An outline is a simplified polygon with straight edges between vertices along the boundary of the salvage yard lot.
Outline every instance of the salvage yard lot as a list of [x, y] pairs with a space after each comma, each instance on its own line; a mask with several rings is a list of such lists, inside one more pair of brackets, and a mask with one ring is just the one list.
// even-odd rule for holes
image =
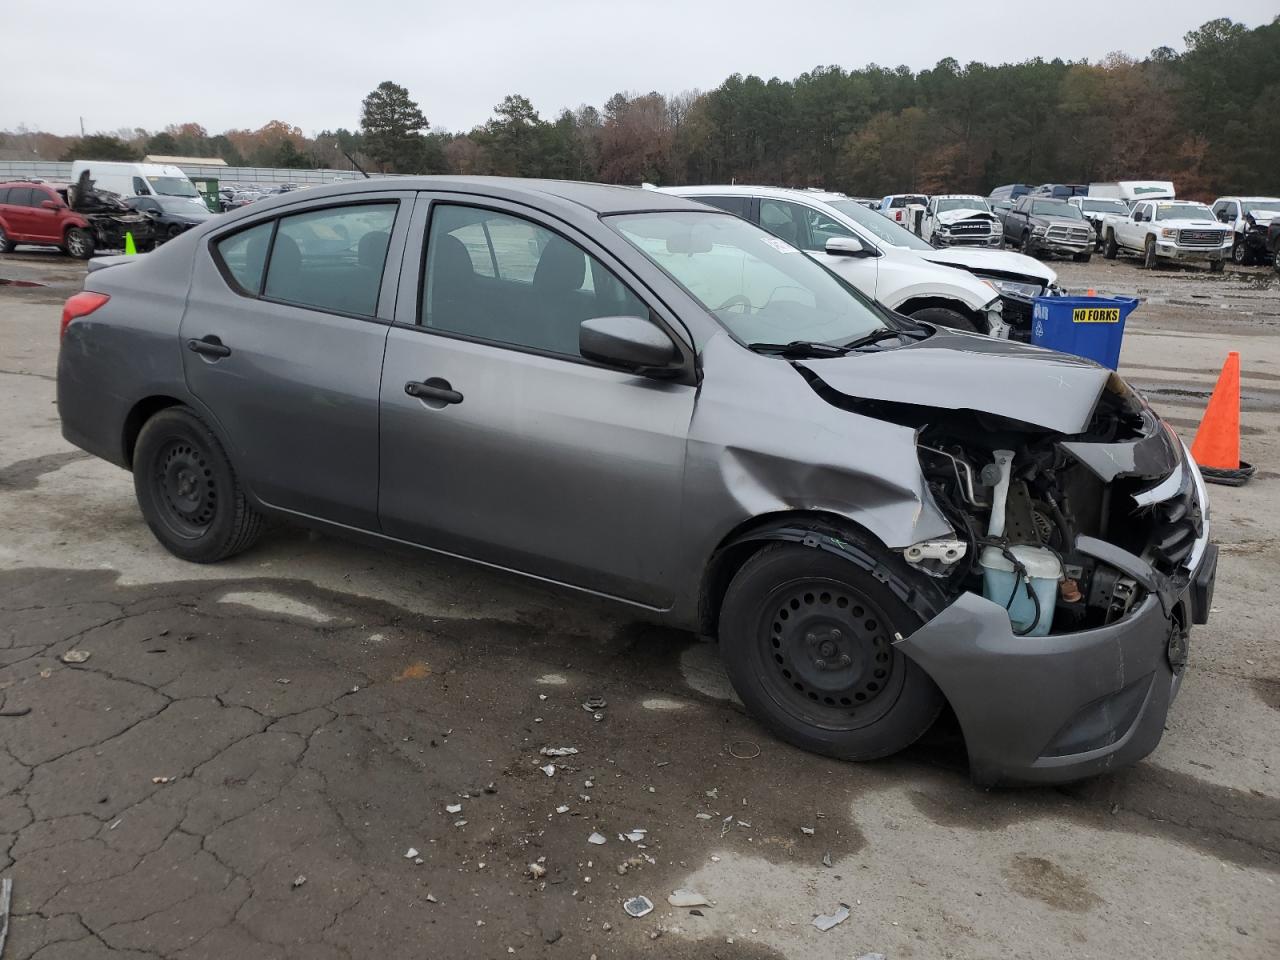
[[[852, 766], [805, 754], [772, 740], [733, 703], [713, 647], [689, 635], [634, 623], [616, 609], [443, 559], [383, 552], [285, 527], [236, 560], [203, 568], [165, 554], [139, 518], [129, 475], [68, 446], [59, 435], [53, 383], [60, 301], [79, 287], [81, 267], [61, 257], [25, 252], [0, 257], [0, 278], [48, 284], [43, 287], [0, 286], [0, 707], [0, 734], [0, 874], [15, 880], [7, 958], [322, 958], [461, 956], [855, 957], [875, 950], [889, 957], [1276, 957], [1280, 951], [1280, 668], [1274, 595], [1280, 545], [1280, 288], [1270, 270], [1142, 272], [1133, 261], [1052, 264], [1068, 288], [1146, 298], [1130, 320], [1121, 369], [1189, 439], [1228, 349], [1242, 353], [1243, 453], [1260, 471], [1246, 488], [1212, 487], [1214, 532], [1223, 549], [1212, 622], [1193, 633], [1189, 671], [1161, 746], [1136, 768], [1064, 788], [984, 791], [970, 785], [955, 725], [944, 722], [911, 751], [888, 761]], [[703, 894], [713, 906], [675, 909], [665, 898], [681, 886]], [[823, 934], [810, 921], [843, 902], [850, 919]], [[642, 893], [657, 905], [644, 919], [629, 919], [620, 901]], [[547, 774], [541, 747], [576, 746]], [[72, 648], [90, 654], [82, 664], [60, 661]], [[581, 706], [592, 695], [608, 704], [594, 713]], [[618, 835], [644, 828], [640, 843]]]

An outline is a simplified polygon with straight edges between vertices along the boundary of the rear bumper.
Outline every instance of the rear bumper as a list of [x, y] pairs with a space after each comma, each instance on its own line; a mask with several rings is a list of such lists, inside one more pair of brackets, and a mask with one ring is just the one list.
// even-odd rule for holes
[[1167, 713], [1182, 681], [1190, 625], [1207, 621], [1216, 573], [1217, 549], [1208, 542], [1193, 573], [1152, 593], [1122, 620], [1104, 627], [1035, 639], [1015, 637], [1003, 607], [969, 592], [897, 646], [929, 673], [946, 695], [964, 731], [973, 779], [982, 784], [1009, 783], [1032, 784], [1057, 783], [1084, 778], [1134, 763], [1152, 752], [1161, 738]]

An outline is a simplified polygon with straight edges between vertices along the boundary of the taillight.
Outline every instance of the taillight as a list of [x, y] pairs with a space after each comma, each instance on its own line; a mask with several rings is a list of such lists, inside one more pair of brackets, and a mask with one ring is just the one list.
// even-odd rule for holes
[[903, 216], [901, 210], [895, 211], [895, 221], [901, 222]]
[[60, 330], [60, 340], [64, 337], [68, 326], [72, 321], [89, 315], [108, 302], [110, 296], [97, 292], [84, 291], [74, 295], [67, 300], [62, 311]]

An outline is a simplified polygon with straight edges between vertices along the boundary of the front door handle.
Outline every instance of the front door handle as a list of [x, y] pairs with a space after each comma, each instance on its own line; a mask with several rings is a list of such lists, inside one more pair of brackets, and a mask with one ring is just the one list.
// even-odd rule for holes
[[230, 348], [224, 345], [216, 335], [208, 335], [201, 339], [191, 339], [187, 340], [187, 346], [191, 351], [201, 355], [213, 358], [225, 358], [231, 354]]
[[464, 399], [461, 393], [453, 389], [448, 381], [441, 378], [431, 378], [425, 381], [410, 381], [405, 384], [404, 389], [407, 395], [423, 400], [433, 405], [444, 405], [461, 403]]

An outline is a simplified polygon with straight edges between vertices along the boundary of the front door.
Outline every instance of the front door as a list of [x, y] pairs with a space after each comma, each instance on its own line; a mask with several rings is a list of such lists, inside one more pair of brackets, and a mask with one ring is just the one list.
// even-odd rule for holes
[[771, 233], [804, 250], [824, 265], [832, 269], [870, 299], [876, 299], [879, 271], [878, 258], [873, 256], [863, 257], [832, 256], [825, 252], [826, 240], [838, 237], [853, 237], [869, 248], [870, 243], [863, 238], [856, 236], [852, 230], [822, 212], [795, 202], [772, 198], [760, 198], [759, 225]]
[[277, 216], [217, 237], [211, 244], [211, 256], [199, 256], [180, 330], [187, 385], [216, 421], [238, 471], [251, 490], [269, 505], [363, 529], [376, 529], [377, 498], [378, 390], [387, 331], [394, 307], [395, 279], [413, 197], [411, 193], [361, 194], [360, 201], [288, 207]]
[[425, 259], [406, 254], [406, 263], [425, 263], [421, 273], [405, 272], [413, 292], [401, 289], [399, 321], [390, 333], [382, 378], [380, 516], [384, 533], [425, 546], [656, 607], [671, 603], [669, 572], [678, 526], [686, 441], [696, 387], [632, 375], [586, 361], [578, 353], [579, 325], [595, 316], [652, 314], [620, 277], [622, 270], [605, 252], [560, 224], [508, 203], [469, 198], [464, 204], [435, 199], [431, 204], [428, 237]]

